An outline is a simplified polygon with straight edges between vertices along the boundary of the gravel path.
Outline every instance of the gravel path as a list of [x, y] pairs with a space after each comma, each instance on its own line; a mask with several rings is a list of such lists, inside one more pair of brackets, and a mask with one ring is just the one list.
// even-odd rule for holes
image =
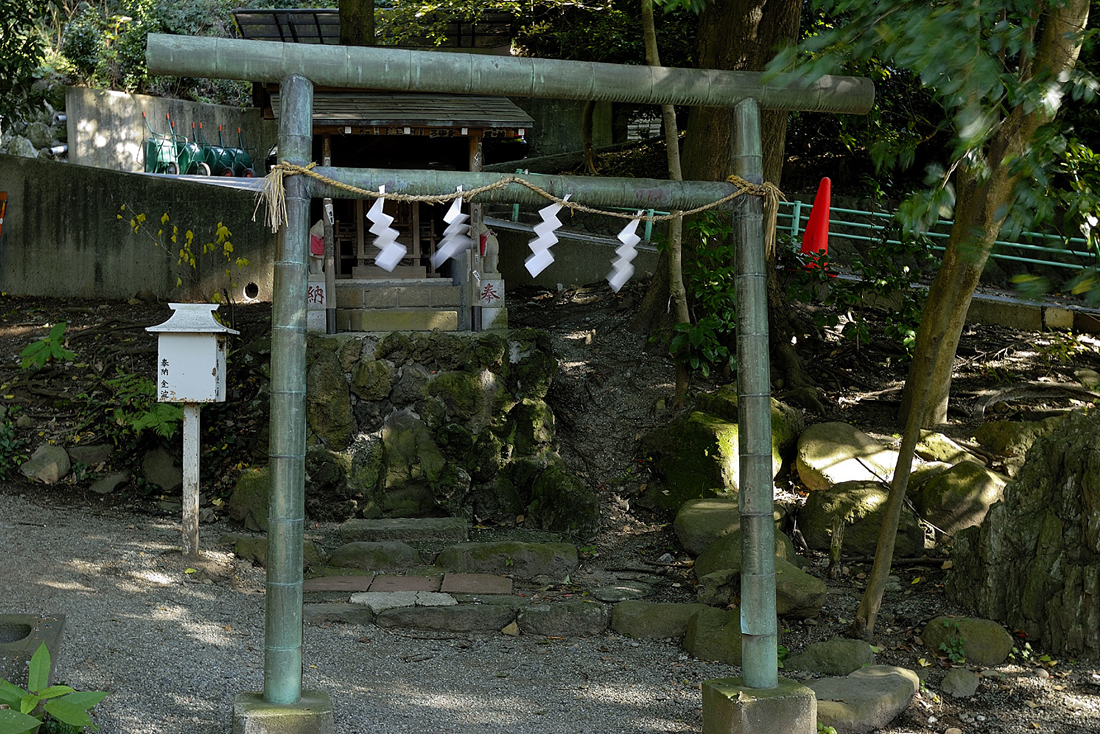
[[[234, 696], [262, 688], [264, 607], [263, 570], [221, 551], [208, 551], [190, 575], [178, 552], [178, 528], [173, 519], [110, 509], [45, 507], [7, 486], [0, 495], [0, 612], [66, 614], [57, 679], [81, 690], [105, 690], [111, 693], [95, 710], [102, 734], [199, 734], [229, 731]], [[385, 630], [372, 626], [335, 625], [327, 628], [306, 627], [304, 687], [331, 693], [338, 732], [362, 734], [373, 732], [534, 732], [542, 734], [589, 732], [680, 732], [701, 731], [701, 680], [738, 674], [737, 668], [688, 659], [673, 641], [635, 641], [610, 633], [587, 639], [451, 635]], [[203, 525], [204, 549], [229, 527]]]

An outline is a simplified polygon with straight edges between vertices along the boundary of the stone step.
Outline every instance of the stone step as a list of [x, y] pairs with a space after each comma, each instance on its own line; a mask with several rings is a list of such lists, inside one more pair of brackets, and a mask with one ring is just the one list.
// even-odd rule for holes
[[353, 278], [358, 279], [423, 279], [428, 277], [427, 268], [422, 265], [397, 265], [392, 270], [388, 271], [375, 265], [353, 267]]
[[462, 518], [451, 517], [449, 518], [413, 518], [367, 519], [352, 519], [341, 524], [338, 533], [344, 542], [420, 541], [432, 541], [465, 542], [468, 536], [468, 528], [466, 520]]
[[461, 304], [461, 286], [452, 285], [450, 279], [444, 280], [386, 281], [337, 281], [336, 292], [336, 304], [338, 309], [413, 308], [458, 308]]
[[366, 309], [337, 309], [336, 317], [338, 331], [357, 331], [378, 332], [401, 331], [432, 331], [436, 329], [443, 331], [458, 331], [458, 311], [453, 309], [424, 308]]

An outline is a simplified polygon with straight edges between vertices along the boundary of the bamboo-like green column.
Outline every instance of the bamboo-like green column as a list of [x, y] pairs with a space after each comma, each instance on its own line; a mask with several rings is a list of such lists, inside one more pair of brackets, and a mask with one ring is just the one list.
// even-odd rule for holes
[[[778, 684], [777, 637], [770, 402], [770, 378], [766, 262], [763, 231], [764, 200], [757, 196], [742, 196], [735, 201], [733, 224], [736, 241], [735, 272], [737, 319], [737, 383], [739, 422], [739, 504], [742, 539], [741, 610], [743, 679], [746, 685], [753, 688], [775, 688]], [[754, 184], [762, 184], [762, 149], [759, 105], [751, 98], [736, 104], [731, 113], [731, 172]]]
[[[301, 699], [303, 619], [303, 545], [306, 430], [305, 391], [307, 285], [310, 199], [305, 179], [301, 175], [285, 179], [287, 223], [278, 231], [273, 293], [271, 418], [270, 461], [272, 476], [268, 538], [264, 680], [263, 698], [268, 704], [293, 705]], [[292, 75], [282, 81], [280, 134], [278, 142], [281, 159], [307, 166], [312, 154], [312, 124], [313, 84], [303, 76]]]

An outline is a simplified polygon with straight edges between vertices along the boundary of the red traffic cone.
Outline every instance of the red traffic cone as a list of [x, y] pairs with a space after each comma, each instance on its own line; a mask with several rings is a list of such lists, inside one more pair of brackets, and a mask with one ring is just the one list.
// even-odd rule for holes
[[828, 245], [829, 212], [831, 195], [831, 182], [829, 178], [823, 178], [820, 182], [802, 242], [801, 253], [827, 255]]

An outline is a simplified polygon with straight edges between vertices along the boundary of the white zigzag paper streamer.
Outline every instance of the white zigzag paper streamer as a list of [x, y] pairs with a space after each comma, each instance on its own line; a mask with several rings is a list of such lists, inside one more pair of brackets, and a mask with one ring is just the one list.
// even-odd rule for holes
[[[455, 198], [444, 216], [444, 220], [447, 224], [442, 237], [431, 259], [433, 267], [437, 269], [448, 259], [455, 257], [472, 246], [473, 240], [468, 236], [469, 228], [467, 221], [470, 216], [461, 212], [462, 197]], [[461, 192], [463, 187], [459, 186], [456, 191]]]
[[[368, 212], [367, 217], [372, 224], [369, 230], [375, 237], [373, 243], [380, 251], [375, 260], [375, 264], [390, 273], [407, 253], [407, 247], [396, 242], [399, 232], [390, 226], [395, 218], [383, 212], [384, 198], [378, 197]], [[379, 194], [385, 194], [385, 186], [379, 186]]]
[[[556, 215], [561, 209], [563, 205], [555, 203], [544, 208], [539, 211], [542, 221], [532, 229], [537, 236], [528, 243], [532, 253], [524, 262], [531, 276], [536, 276], [553, 262], [554, 258], [550, 251], [551, 247], [559, 241], [554, 233], [562, 224]], [[563, 197], [563, 201], [569, 201], [570, 194]]]
[[[642, 239], [636, 232], [641, 220], [633, 218], [616, 237], [623, 243], [616, 251], [618, 257], [612, 264], [612, 270], [607, 277], [610, 286], [614, 292], [618, 292], [634, 273], [634, 267], [631, 261], [638, 255], [635, 247]], [[643, 211], [639, 210], [636, 215], [643, 216]]]

